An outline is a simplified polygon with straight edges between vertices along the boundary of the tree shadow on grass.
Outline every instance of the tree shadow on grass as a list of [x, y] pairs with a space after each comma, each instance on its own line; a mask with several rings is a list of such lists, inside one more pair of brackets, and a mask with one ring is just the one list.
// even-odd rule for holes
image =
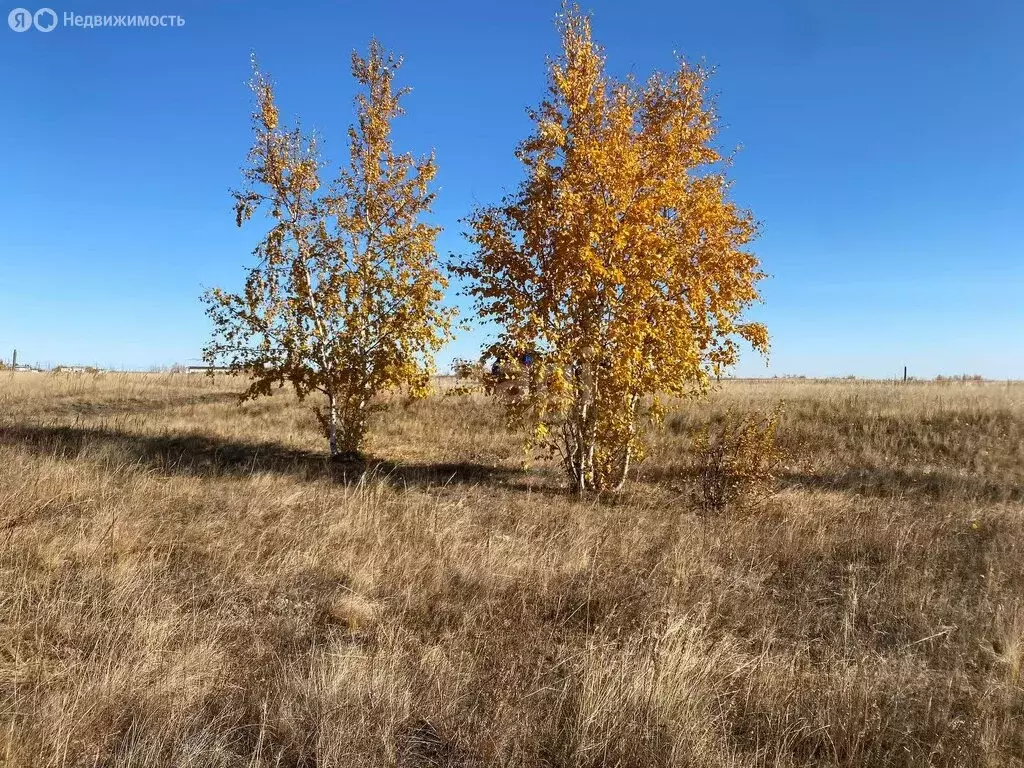
[[443, 462], [439, 463], [395, 462], [370, 457], [362, 460], [335, 462], [325, 453], [287, 448], [277, 443], [232, 441], [198, 433], [153, 435], [141, 435], [100, 427], [29, 425], [0, 425], [0, 446], [13, 446], [34, 454], [72, 461], [79, 458], [111, 452], [126, 464], [139, 464], [166, 475], [208, 478], [243, 477], [255, 474], [271, 473], [306, 481], [326, 479], [345, 484], [354, 484], [371, 479], [399, 488], [423, 488], [456, 485], [505, 485], [522, 483], [522, 473], [511, 468], [472, 462]]
[[[894, 467], [849, 467], [836, 472], [818, 473], [789, 471], [780, 474], [779, 483], [782, 489], [824, 491], [874, 498], [890, 498], [903, 496], [916, 498], [958, 500], [982, 500], [988, 502], [1024, 502], [1024, 485], [1006, 481], [1002, 482], [976, 475], [958, 473], [950, 468], [937, 468], [929, 471]], [[645, 467], [640, 474], [645, 481], [668, 486], [689, 486], [698, 481], [696, 472], [690, 467], [665, 466]]]
[[235, 392], [201, 392], [178, 396], [169, 396], [158, 399], [140, 395], [93, 401], [85, 400], [75, 397], [62, 397], [51, 404], [51, 413], [62, 416], [101, 418], [132, 417], [142, 417], [162, 414], [188, 407], [215, 405], [236, 405], [239, 401], [239, 395]]
[[821, 475], [809, 473], [789, 472], [782, 477], [782, 486], [788, 488], [846, 492], [853, 495], [872, 497], [907, 496], [936, 499], [981, 500], [988, 502], [1011, 502], [1024, 501], [1024, 485], [1011, 482], [999, 481], [972, 474], [961, 474], [948, 468], [939, 468], [927, 471], [915, 469], [879, 467], [854, 467], [832, 474]]

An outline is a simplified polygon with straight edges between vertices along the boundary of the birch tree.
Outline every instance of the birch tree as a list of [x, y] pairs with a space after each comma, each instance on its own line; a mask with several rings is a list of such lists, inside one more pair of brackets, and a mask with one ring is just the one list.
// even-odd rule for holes
[[531, 383], [506, 402], [515, 425], [526, 421], [532, 441], [559, 455], [571, 484], [577, 491], [618, 489], [632, 464], [644, 456], [644, 423], [662, 418], [658, 395], [694, 395], [707, 390], [709, 379], [737, 361], [739, 338], [766, 353], [769, 339], [762, 324], [743, 321], [744, 311], [760, 297], [755, 284], [763, 277], [757, 257], [747, 248], [758, 232], [752, 214], [731, 201], [723, 157], [715, 147], [718, 120], [707, 92], [707, 72], [680, 59], [674, 72], [653, 74], [645, 83], [608, 77], [603, 53], [592, 39], [590, 18], [569, 6], [560, 19], [562, 54], [550, 62], [548, 95], [530, 114], [535, 130], [516, 149], [526, 177], [501, 204], [477, 208], [466, 220], [473, 252], [455, 265], [468, 282], [480, 316], [501, 330], [484, 356], [535, 360], [524, 373]]
[[437, 173], [433, 155], [421, 158], [396, 153], [392, 144], [392, 121], [404, 113], [400, 102], [409, 89], [394, 86], [401, 61], [373, 41], [366, 57], [352, 53], [351, 70], [361, 89], [355, 100], [356, 121], [349, 129], [349, 157], [329, 186], [321, 182], [325, 167], [316, 137], [281, 124], [273, 84], [254, 66], [252, 85], [256, 106], [252, 119], [254, 139], [243, 174], [244, 186], [233, 193], [237, 224], [265, 222], [269, 229], [254, 251], [257, 263], [248, 270], [243, 291], [235, 294], [216, 287], [203, 295], [215, 334], [203, 353], [207, 362], [224, 364], [251, 377], [242, 399], [258, 398], [290, 383], [301, 400], [312, 394], [322, 398], [314, 409], [327, 437], [332, 458], [356, 458], [362, 450], [370, 413], [380, 406], [378, 394], [401, 387], [415, 398], [426, 395], [433, 370], [433, 355], [450, 336], [452, 311], [440, 305], [447, 282], [438, 265], [435, 241], [440, 229], [425, 222], [435, 197], [429, 186]]

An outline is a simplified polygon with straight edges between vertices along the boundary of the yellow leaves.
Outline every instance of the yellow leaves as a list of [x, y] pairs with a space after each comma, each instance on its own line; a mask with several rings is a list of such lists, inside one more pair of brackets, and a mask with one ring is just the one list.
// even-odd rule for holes
[[566, 137], [566, 133], [562, 126], [554, 122], [541, 122], [538, 126], [538, 132], [544, 144], [559, 147], [565, 143]]
[[274, 101], [272, 88], [268, 85], [264, 84], [261, 89], [259, 98], [260, 116], [264, 126], [267, 131], [274, 131], [278, 128], [279, 113]]
[[292, 186], [296, 189], [311, 193], [316, 191], [319, 187], [318, 164], [311, 158], [305, 158], [296, 165], [292, 173], [291, 182]]
[[769, 338], [767, 329], [762, 323], [748, 323], [737, 326], [737, 333], [750, 343], [752, 347], [763, 353], [767, 353], [769, 346]]
[[[706, 390], [709, 374], [734, 364], [738, 351], [732, 336], [743, 337], [759, 350], [767, 351], [768, 333], [760, 323], [742, 323], [742, 312], [758, 298], [759, 262], [746, 248], [757, 234], [752, 215], [728, 200], [728, 183], [713, 145], [718, 122], [706, 96], [707, 72], [680, 62], [676, 73], [652, 76], [646, 83], [616, 82], [605, 74], [603, 54], [592, 40], [589, 19], [572, 5], [561, 20], [562, 55], [550, 64], [548, 97], [531, 114], [536, 129], [516, 151], [525, 168], [525, 179], [503, 206], [478, 209], [466, 221], [475, 253], [456, 270], [470, 281], [480, 315], [499, 326], [505, 343], [514, 349], [544, 349], [544, 374], [525, 402], [517, 400], [510, 417], [525, 420], [535, 443], [555, 445], [577, 487], [611, 488], [644, 450], [639, 422], [642, 398], [661, 392], [683, 395]], [[656, 420], [660, 412], [656, 404], [647, 414]]]
[[238, 223], [248, 220], [265, 203], [273, 223], [255, 250], [258, 265], [249, 270], [243, 296], [215, 289], [207, 294], [208, 313], [215, 324], [215, 338], [203, 353], [212, 361], [219, 358], [254, 377], [247, 397], [271, 394], [271, 384], [291, 383], [300, 398], [317, 391], [325, 395], [330, 406], [320, 414], [333, 451], [357, 452], [378, 392], [403, 386], [412, 398], [428, 394], [434, 354], [449, 337], [453, 311], [439, 306], [446, 281], [438, 266], [435, 241], [440, 229], [420, 221], [430, 213], [433, 196], [428, 186], [436, 171], [432, 155], [420, 160], [392, 150], [390, 122], [402, 112], [392, 80], [400, 62], [374, 41], [367, 57], [353, 56], [353, 71], [364, 90], [356, 98], [357, 126], [349, 130], [351, 162], [327, 191], [322, 189], [317, 141], [296, 129], [281, 129], [272, 85], [255, 67], [252, 85], [257, 102], [253, 117], [254, 141], [244, 173], [245, 188], [234, 193]]

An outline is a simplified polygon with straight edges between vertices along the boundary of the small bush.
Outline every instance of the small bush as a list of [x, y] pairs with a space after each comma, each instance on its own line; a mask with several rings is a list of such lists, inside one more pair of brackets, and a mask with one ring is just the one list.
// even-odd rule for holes
[[774, 493], [783, 456], [776, 439], [776, 430], [782, 412], [781, 405], [768, 415], [754, 413], [738, 415], [730, 411], [716, 422], [703, 426], [694, 435], [692, 445], [693, 454], [692, 467], [694, 501], [704, 514], [719, 513], [727, 509], [746, 509], [762, 503]]

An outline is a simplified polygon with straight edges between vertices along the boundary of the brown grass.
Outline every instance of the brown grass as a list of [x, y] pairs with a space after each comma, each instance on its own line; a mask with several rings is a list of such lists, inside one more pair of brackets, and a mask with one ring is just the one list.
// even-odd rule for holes
[[[440, 397], [383, 415], [374, 428], [369, 449], [382, 460], [359, 469], [326, 464], [313, 419], [287, 395], [239, 408], [231, 401], [238, 382], [177, 376], [3, 376], [0, 385], [0, 765], [15, 766], [621, 766], [1024, 766], [1024, 385], [729, 383], [706, 404], [677, 406], [632, 489], [618, 499], [574, 501], [558, 492], [559, 476], [543, 465], [523, 472], [519, 440], [503, 431], [499, 414], [480, 397]], [[689, 434], [715, 412], [771, 409], [780, 398], [788, 403], [778, 434], [789, 456], [778, 495], [756, 512], [695, 516], [685, 489]]]

